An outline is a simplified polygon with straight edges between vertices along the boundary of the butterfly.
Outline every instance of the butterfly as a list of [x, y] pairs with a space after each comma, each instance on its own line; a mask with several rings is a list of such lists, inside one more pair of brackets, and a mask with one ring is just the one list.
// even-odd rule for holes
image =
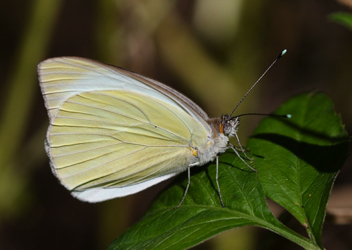
[[[73, 196], [83, 201], [98, 202], [135, 193], [172, 177], [183, 171], [188, 171], [188, 182], [183, 198], [178, 206], [180, 206], [185, 198], [190, 184], [190, 167], [199, 166], [215, 160], [218, 174], [218, 156], [230, 147], [246, 165], [254, 170], [240, 155], [238, 151], [242, 151], [246, 158], [250, 159], [241, 145], [237, 149], [229, 143], [229, 138], [235, 136], [239, 142], [237, 135], [239, 124], [239, 116], [226, 115], [216, 118], [210, 118], [200, 107], [187, 97], [168, 86], [144, 76], [119, 68], [88, 59], [76, 57], [60, 57], [45, 60], [38, 65], [39, 81], [50, 121], [45, 144], [46, 151], [49, 157], [52, 171]], [[221, 196], [220, 187], [216, 176], [221, 205], [224, 206]]]

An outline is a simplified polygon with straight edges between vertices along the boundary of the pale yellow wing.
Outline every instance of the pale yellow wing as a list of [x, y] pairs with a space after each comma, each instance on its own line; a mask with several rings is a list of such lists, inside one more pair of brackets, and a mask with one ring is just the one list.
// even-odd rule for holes
[[187, 97], [168, 86], [154, 80], [126, 70], [88, 59], [76, 57], [59, 57], [45, 60], [38, 65], [39, 78], [41, 87], [50, 120], [54, 118], [61, 105], [70, 97], [83, 92], [99, 90], [129, 90], [151, 96], [181, 109], [197, 120], [210, 132], [210, 129], [206, 121], [209, 117], [200, 107]]
[[207, 138], [211, 133], [211, 129], [207, 122], [208, 116], [200, 107], [182, 94], [163, 84], [135, 73], [87, 59], [74, 57], [62, 57], [45, 60], [38, 65], [38, 73], [41, 87], [51, 124], [48, 131], [46, 148], [51, 161], [53, 171], [61, 181], [73, 194], [82, 200], [94, 202], [135, 193], [170, 177], [187, 168], [191, 164], [197, 161], [195, 157], [195, 152], [191, 147], [204, 147]]
[[51, 159], [53, 171], [61, 181], [74, 195], [83, 200], [93, 202], [100, 201], [126, 195], [137, 192], [166, 179], [184, 170], [197, 160], [191, 147], [204, 147], [207, 140], [208, 132], [198, 121], [181, 109], [159, 99], [138, 92], [126, 90], [100, 90], [75, 94], [70, 97], [61, 105], [52, 120], [47, 137], [48, 142], [47, 150]]

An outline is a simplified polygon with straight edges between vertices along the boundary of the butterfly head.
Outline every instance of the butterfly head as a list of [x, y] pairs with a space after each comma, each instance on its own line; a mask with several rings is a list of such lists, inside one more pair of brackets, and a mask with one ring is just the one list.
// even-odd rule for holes
[[232, 137], [233, 136], [237, 133], [239, 124], [239, 117], [231, 117], [227, 115], [223, 115], [222, 114], [221, 119], [220, 129], [223, 134], [228, 137]]

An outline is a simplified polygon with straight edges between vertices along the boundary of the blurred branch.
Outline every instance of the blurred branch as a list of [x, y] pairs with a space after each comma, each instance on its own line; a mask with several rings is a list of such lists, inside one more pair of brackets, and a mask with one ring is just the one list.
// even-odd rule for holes
[[121, 41], [119, 38], [119, 29], [120, 25], [117, 14], [117, 9], [115, 1], [97, 1], [97, 19], [94, 32], [95, 32], [94, 38], [95, 37], [97, 56], [101, 61], [107, 63], [121, 65], [119, 58], [122, 56], [117, 55], [116, 51], [121, 46], [118, 46]]
[[338, 3], [339, 1], [339, 3], [344, 5], [352, 9], [352, 0], [337, 0]]
[[[19, 178], [15, 170], [10, 168], [12, 162], [16, 156], [16, 152], [25, 134], [35, 92], [39, 90], [36, 80], [36, 66], [43, 57], [45, 53], [49, 40], [51, 30], [59, 10], [61, 2], [60, 0], [54, 0], [50, 1], [44, 0], [36, 0], [33, 5], [27, 28], [18, 52], [15, 65], [12, 68], [12, 74], [10, 74], [8, 95], [4, 104], [4, 113], [0, 123], [0, 182], [2, 186], [0, 194], [0, 202], [1, 200], [0, 210], [11, 209], [11, 205], [23, 183]], [[14, 184], [17, 189], [13, 189]]]
[[235, 102], [234, 100], [239, 100], [239, 92], [235, 83], [230, 74], [213, 59], [187, 27], [174, 12], [166, 18], [156, 34], [157, 38], [157, 42], [161, 51], [164, 60], [185, 82], [189, 83], [188, 87], [200, 97], [204, 107], [208, 111], [213, 115], [219, 115], [223, 112], [230, 112]]

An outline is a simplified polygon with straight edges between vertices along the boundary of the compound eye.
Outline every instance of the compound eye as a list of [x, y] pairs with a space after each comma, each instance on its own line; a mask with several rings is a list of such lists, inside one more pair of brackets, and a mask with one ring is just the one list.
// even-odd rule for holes
[[223, 131], [225, 135], [229, 135], [230, 134], [232, 130], [232, 126], [229, 122], [225, 122], [225, 123], [223, 127]]

